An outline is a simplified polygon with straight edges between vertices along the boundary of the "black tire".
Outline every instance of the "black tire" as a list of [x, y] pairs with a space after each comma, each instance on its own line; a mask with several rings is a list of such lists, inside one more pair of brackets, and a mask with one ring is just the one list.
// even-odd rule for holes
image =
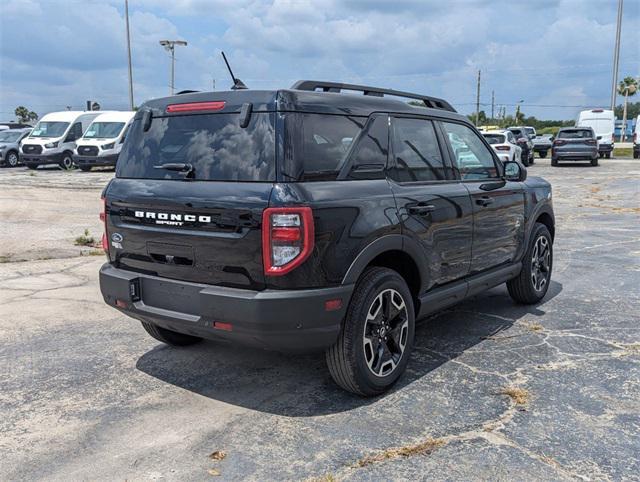
[[15, 151], [9, 151], [7, 154], [5, 159], [6, 163], [5, 165], [8, 167], [16, 167], [19, 163], [19, 156], [17, 152]]
[[37, 169], [39, 165], [37, 164], [31, 163], [27, 163], [26, 165], [28, 169], [32, 170], [36, 170]]
[[640, 152], [635, 152], [634, 150], [633, 154], [633, 158], [636, 159], [640, 158]]
[[93, 166], [88, 166], [80, 165], [79, 167], [81, 171], [86, 172], [87, 172], [91, 171], [92, 167]]
[[[518, 276], [507, 282], [508, 291], [512, 299], [517, 302], [523, 304], [534, 304], [543, 299], [547, 292], [550, 282], [553, 263], [553, 245], [551, 236], [547, 227], [541, 223], [536, 223], [533, 230], [527, 249], [524, 256], [522, 270]], [[548, 250], [548, 257], [540, 246], [545, 246], [545, 242]], [[544, 275], [544, 284], [539, 280], [542, 272]], [[536, 254], [536, 245], [538, 254], [536, 261], [533, 259]], [[541, 257], [545, 257], [545, 262], [541, 261]], [[539, 241], [542, 237], [544, 241]]]
[[596, 158], [591, 160], [591, 166], [598, 166], [599, 162], [598, 163], [598, 158]]
[[202, 340], [202, 338], [175, 332], [147, 322], [141, 322], [143, 327], [147, 332], [151, 336], [157, 340], [166, 344], [174, 346], [188, 346], [197, 343]]
[[63, 153], [62, 159], [60, 160], [59, 165], [63, 170], [69, 170], [73, 169], [75, 165], [74, 166], [73, 158], [71, 153], [67, 151]]
[[610, 159], [611, 157], [611, 152], [607, 152], [605, 156], [607, 158], [605, 159]]
[[[363, 396], [374, 396], [385, 392], [398, 380], [405, 370], [412, 351], [415, 328], [415, 315], [412, 295], [404, 279], [396, 272], [390, 269], [378, 267], [370, 267], [364, 272], [358, 281], [348, 308], [338, 339], [334, 345], [326, 351], [326, 360], [331, 376], [338, 385], [347, 391]], [[370, 337], [364, 335], [368, 330]]]
[[555, 166], [554, 167], [558, 166], [558, 160], [554, 158], [552, 158], [551, 161], [551, 166]]
[[547, 156], [547, 152], [546, 151], [543, 151], [539, 152], [539, 157], [541, 158], [545, 158]]
[[600, 158], [604, 158], [605, 157], [605, 153], [600, 152], [599, 154], [598, 154]]

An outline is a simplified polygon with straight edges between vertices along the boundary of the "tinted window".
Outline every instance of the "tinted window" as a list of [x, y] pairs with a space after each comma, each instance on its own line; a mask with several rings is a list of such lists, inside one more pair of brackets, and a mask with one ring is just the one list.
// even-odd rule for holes
[[392, 121], [392, 147], [395, 164], [390, 177], [400, 182], [446, 180], [448, 176], [432, 122], [423, 119], [395, 118]]
[[535, 137], [534, 129], [532, 128], [528, 128], [524, 127], [525, 131], [529, 137]]
[[295, 180], [335, 180], [346, 161], [353, 143], [366, 123], [366, 118], [346, 116], [311, 114], [290, 113], [285, 116], [285, 159], [283, 170], [285, 178]]
[[195, 180], [239, 181], [270, 181], [275, 179], [274, 113], [254, 113], [247, 129], [239, 126], [239, 114], [219, 114], [154, 117], [147, 132], [143, 132], [141, 120], [137, 119], [132, 123], [117, 164], [117, 176], [128, 178], [169, 179], [185, 179], [185, 173], [153, 168], [164, 163], [181, 163], [190, 164], [195, 168]]
[[82, 137], [82, 125], [79, 121], [78, 123], [73, 124], [67, 135], [66, 139], [65, 137], [65, 142], [72, 142]]
[[388, 115], [372, 117], [365, 129], [357, 139], [356, 144], [353, 148], [348, 160], [346, 168], [347, 172], [343, 172], [345, 178], [352, 179], [381, 179], [385, 177], [384, 170], [386, 166], [388, 153]]
[[505, 143], [505, 136], [501, 134], [483, 134], [484, 138], [486, 139], [489, 144], [500, 144]]
[[581, 139], [585, 138], [590, 139], [594, 137], [592, 130], [582, 129], [577, 130], [568, 130], [562, 131], [562, 130], [558, 132], [558, 138], [573, 139]]
[[491, 150], [485, 145], [477, 134], [470, 127], [460, 124], [444, 122], [442, 124], [447, 135], [453, 153], [456, 166], [460, 173], [461, 179], [466, 180], [484, 179], [497, 177], [498, 173]]

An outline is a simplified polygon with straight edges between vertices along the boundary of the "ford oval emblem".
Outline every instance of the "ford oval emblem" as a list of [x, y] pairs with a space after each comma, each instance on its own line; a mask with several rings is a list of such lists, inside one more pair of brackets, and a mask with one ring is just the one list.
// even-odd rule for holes
[[120, 243], [123, 241], [123, 237], [121, 234], [117, 233], [113, 233], [111, 237], [112, 241], [116, 243]]

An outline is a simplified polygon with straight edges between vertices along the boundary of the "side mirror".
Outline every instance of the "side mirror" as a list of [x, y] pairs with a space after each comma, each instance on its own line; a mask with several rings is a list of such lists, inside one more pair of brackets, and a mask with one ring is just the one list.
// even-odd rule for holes
[[552, 136], [548, 139], [552, 142], [556, 139], [554, 138], [556, 137]]
[[527, 176], [527, 170], [523, 165], [516, 161], [505, 161], [504, 164], [504, 175], [506, 180], [520, 182], [526, 180]]
[[601, 140], [602, 138], [602, 136], [597, 136], [597, 140]]

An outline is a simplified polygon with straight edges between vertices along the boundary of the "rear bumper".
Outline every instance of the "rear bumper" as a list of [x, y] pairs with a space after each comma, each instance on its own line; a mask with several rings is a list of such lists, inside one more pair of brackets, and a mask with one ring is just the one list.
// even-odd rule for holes
[[[105, 302], [133, 318], [154, 324], [173, 331], [209, 339], [225, 339], [235, 342], [286, 352], [308, 352], [322, 350], [332, 345], [337, 338], [354, 286], [350, 285], [319, 289], [295, 290], [275, 290], [255, 291], [171, 280], [120, 269], [106, 262], [100, 270], [100, 287]], [[343, 303], [339, 309], [332, 311], [325, 310], [325, 301], [341, 299]], [[232, 324], [230, 331], [216, 327], [216, 323]]]
[[101, 156], [84, 156], [74, 155], [73, 159], [77, 166], [85, 166], [89, 167], [100, 166], [115, 166], [118, 158], [120, 154], [111, 154], [113, 155]]
[[55, 164], [59, 164], [62, 160], [64, 152], [58, 152], [51, 154], [21, 154], [21, 159], [24, 164], [40, 165]]
[[593, 149], [587, 150], [572, 151], [567, 150], [565, 151], [554, 149], [552, 152], [552, 157], [558, 160], [592, 160], [598, 158], [598, 150], [594, 147]]
[[613, 151], [613, 144], [599, 144], [598, 148], [598, 152], [601, 153], [609, 153]]

